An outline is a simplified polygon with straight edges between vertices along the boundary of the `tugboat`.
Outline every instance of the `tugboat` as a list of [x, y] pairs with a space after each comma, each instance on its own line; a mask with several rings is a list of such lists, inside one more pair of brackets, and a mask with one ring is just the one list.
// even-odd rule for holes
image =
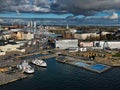
[[24, 63], [23, 61], [21, 65], [18, 65], [18, 69], [19, 68], [22, 70], [24, 70], [22, 71], [28, 74], [30, 74], [34, 73], [35, 69], [34, 71], [34, 68], [33, 68], [28, 64], [29, 63], [24, 60]]
[[47, 63], [45, 61], [37, 59], [36, 57], [33, 61], [32, 59], [32, 63], [38, 66], [43, 67], [47, 67]]

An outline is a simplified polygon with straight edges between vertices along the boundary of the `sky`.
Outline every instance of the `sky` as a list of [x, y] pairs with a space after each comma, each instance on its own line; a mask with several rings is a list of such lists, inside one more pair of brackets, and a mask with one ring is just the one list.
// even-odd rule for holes
[[[64, 19], [70, 16], [73, 16], [73, 14], [68, 14], [70, 13], [64, 14], [60, 14], [46, 13], [39, 13], [41, 14], [37, 13], [20, 13], [20, 15], [18, 15], [18, 14], [14, 12], [10, 13], [11, 12], [5, 12], [7, 13], [2, 13], [1, 12], [0, 17], [5, 17], [3, 18], [7, 17], [11, 18], [9, 17], [14, 18], [14, 17], [21, 18], [54, 18], [52, 19], [57, 18]], [[83, 17], [81, 15], [78, 17]]]
[[30, 16], [34, 15], [35, 18], [35, 16], [37, 17], [37, 15], [32, 13], [41, 13], [40, 17], [39, 15], [38, 17], [47, 18], [45, 17], [52, 18], [64, 18], [68, 17], [87, 18], [105, 18], [114, 19], [118, 19], [120, 15], [120, 0], [0, 0], [0, 17], [3, 17], [6, 12], [4, 11], [11, 12], [17, 12], [18, 16], [22, 15], [24, 14], [20, 14], [26, 12], [31, 14]]

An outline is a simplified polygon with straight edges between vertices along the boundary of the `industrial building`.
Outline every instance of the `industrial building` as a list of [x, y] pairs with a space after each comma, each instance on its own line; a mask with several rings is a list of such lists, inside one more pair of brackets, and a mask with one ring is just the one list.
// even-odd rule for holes
[[120, 49], [120, 41], [95, 41], [94, 44], [95, 47], [101, 47], [101, 49]]
[[76, 39], [68, 39], [64, 40], [59, 40], [55, 42], [56, 46], [55, 44], [56, 48], [63, 49], [76, 48], [78, 48], [78, 40]]
[[94, 41], [92, 42], [82, 42], [78, 43], [80, 44], [80, 47], [92, 47], [94, 49], [120, 49], [120, 41]]

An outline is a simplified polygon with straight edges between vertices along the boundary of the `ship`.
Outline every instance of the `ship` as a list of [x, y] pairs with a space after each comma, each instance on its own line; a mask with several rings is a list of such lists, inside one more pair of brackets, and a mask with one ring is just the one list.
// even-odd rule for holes
[[47, 67], [47, 63], [45, 61], [35, 58], [36, 59], [32, 60], [32, 63], [38, 66], [43, 67]]
[[22, 70], [24, 70], [22, 71], [28, 74], [31, 74], [35, 72], [33, 71], [35, 71], [33, 67], [30, 66], [26, 60], [24, 60], [24, 63], [23, 61], [21, 65], [18, 65], [18, 68]]

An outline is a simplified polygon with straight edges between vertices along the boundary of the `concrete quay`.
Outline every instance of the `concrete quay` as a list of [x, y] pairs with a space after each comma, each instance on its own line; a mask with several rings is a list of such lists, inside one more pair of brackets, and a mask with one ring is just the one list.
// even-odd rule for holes
[[80, 60], [76, 58], [65, 56], [67, 57], [60, 57], [56, 58], [57, 61], [63, 63], [67, 64], [78, 67], [83, 68], [83, 69], [91, 71], [97, 73], [102, 73], [110, 69], [111, 67], [107, 65], [94, 63], [93, 61], [87, 61], [85, 62], [84, 60]]
[[15, 81], [22, 79], [27, 77], [28, 76], [22, 73], [23, 72], [18, 72], [10, 74], [8, 74], [4, 72], [0, 72], [0, 86], [3, 85], [14, 82]]

